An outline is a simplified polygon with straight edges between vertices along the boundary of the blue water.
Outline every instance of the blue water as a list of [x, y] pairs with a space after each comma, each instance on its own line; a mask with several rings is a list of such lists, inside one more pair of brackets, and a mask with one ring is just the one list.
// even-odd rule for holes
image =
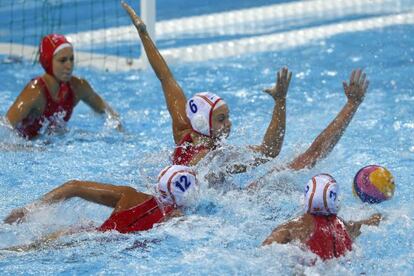
[[[126, 25], [130, 24], [130, 20], [125, 12], [120, 5], [120, 0], [98, 0], [93, 1], [75, 0], [22, 0], [18, 1], [10, 0], [3, 0], [0, 4], [0, 42], [10, 42], [37, 45], [41, 36], [53, 32], [67, 34], [75, 30], [79, 32]], [[236, 1], [200, 0], [196, 1], [178, 0], [157, 0], [156, 3], [158, 21], [178, 18], [184, 16], [194, 16], [216, 12], [223, 12], [236, 9], [242, 9], [286, 2], [292, 2], [292, 0], [240, 0]], [[139, 1], [128, 1], [138, 12], [140, 7]]]
[[[0, 271], [4, 274], [161, 274], [239, 274], [243, 275], [294, 274], [376, 275], [381, 274], [410, 275], [414, 265], [414, 212], [412, 206], [414, 191], [412, 185], [414, 162], [414, 91], [414, 32], [412, 26], [394, 26], [386, 29], [340, 35], [301, 47], [282, 51], [247, 55], [238, 57], [190, 64], [176, 65], [171, 69], [188, 96], [198, 91], [212, 90], [221, 95], [229, 103], [233, 128], [227, 144], [240, 146], [260, 143], [271, 115], [274, 101], [260, 90], [273, 84], [276, 70], [287, 65], [294, 74], [287, 99], [287, 129], [284, 146], [279, 157], [273, 161], [249, 172], [229, 178], [229, 182], [241, 187], [264, 174], [269, 168], [288, 161], [307, 148], [310, 143], [337, 114], [346, 101], [342, 88], [342, 80], [347, 80], [352, 68], [364, 68], [371, 85], [366, 97], [341, 140], [330, 155], [313, 169], [299, 172], [285, 172], [268, 177], [265, 186], [257, 193], [249, 194], [242, 190], [235, 190], [225, 193], [220, 189], [207, 189], [204, 181], [199, 202], [186, 211], [186, 217], [174, 219], [149, 231], [128, 235], [94, 232], [71, 235], [34, 251], [19, 253], [0, 251]], [[126, 133], [119, 133], [110, 127], [110, 123], [82, 104], [77, 107], [69, 124], [69, 132], [63, 136], [46, 137], [34, 142], [23, 141], [1, 127], [2, 145], [0, 169], [0, 220], [14, 208], [27, 204], [69, 179], [84, 179], [110, 183], [130, 185], [144, 192], [152, 192], [152, 180], [168, 162], [173, 146], [170, 118], [165, 106], [159, 82], [151, 70], [122, 73], [106, 73], [77, 67], [76, 74], [87, 78], [95, 89], [121, 114]], [[342, 258], [313, 266], [305, 265], [315, 256], [292, 245], [259, 246], [275, 226], [302, 213], [301, 195], [305, 182], [315, 173], [328, 172], [337, 179], [341, 189], [341, 216], [345, 219], [362, 219], [375, 212], [382, 212], [386, 218], [378, 227], [364, 227], [351, 252]], [[22, 225], [0, 225], [0, 247], [30, 243], [47, 233], [74, 225], [99, 224], [111, 213], [110, 209], [77, 200], [70, 201], [35, 213]], [[394, 174], [397, 186], [393, 199], [378, 205], [363, 205], [351, 194], [351, 182], [358, 169], [367, 164], [383, 164]], [[27, 81], [42, 71], [26, 62], [14, 64], [0, 64], [3, 76], [0, 98], [0, 114], [4, 114]], [[213, 163], [199, 169], [201, 174], [220, 165]], [[27, 148], [23, 150], [8, 150], [6, 143]]]

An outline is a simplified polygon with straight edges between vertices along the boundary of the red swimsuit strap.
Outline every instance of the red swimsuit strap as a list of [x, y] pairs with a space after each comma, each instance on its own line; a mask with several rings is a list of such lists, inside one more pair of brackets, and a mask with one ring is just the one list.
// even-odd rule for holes
[[39, 83], [41, 87], [41, 90], [43, 94], [46, 99], [46, 103], [50, 103], [48, 102], [53, 101], [53, 99], [50, 93], [49, 89], [46, 84], [45, 80], [41, 77], [36, 78], [36, 79]]
[[180, 142], [176, 147], [173, 154], [173, 164], [180, 165], [188, 165], [196, 154], [203, 150], [208, 149], [208, 148], [203, 145], [194, 145], [193, 140], [191, 136], [191, 132], [185, 135]]

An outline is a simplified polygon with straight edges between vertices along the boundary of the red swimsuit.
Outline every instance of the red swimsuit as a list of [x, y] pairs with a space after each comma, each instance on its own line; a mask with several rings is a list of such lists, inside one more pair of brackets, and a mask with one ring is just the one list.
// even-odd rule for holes
[[313, 215], [315, 228], [313, 233], [309, 239], [306, 244], [311, 251], [319, 256], [324, 260], [331, 259], [335, 257], [339, 257], [345, 255], [346, 252], [352, 250], [352, 241], [342, 221], [336, 217], [336, 215], [325, 216], [321, 216]]
[[188, 166], [191, 161], [194, 157], [197, 154], [201, 151], [207, 149], [205, 146], [201, 145], [194, 146], [193, 141], [191, 135], [191, 133], [187, 133], [181, 141], [176, 147], [173, 154], [173, 164], [176, 165], [183, 165]]
[[127, 233], [139, 231], [143, 231], [151, 229], [156, 223], [162, 222], [165, 217], [170, 214], [175, 209], [171, 206], [164, 206], [164, 208], [160, 207], [155, 197], [151, 197], [150, 199], [141, 204], [134, 207], [130, 209], [118, 212], [111, 215], [98, 229], [100, 231], [104, 231], [115, 230], [121, 233]]
[[45, 108], [42, 115], [38, 117], [30, 116], [25, 118], [17, 127], [18, 132], [23, 136], [29, 139], [36, 137], [39, 133], [40, 130], [45, 123], [49, 122], [48, 128], [50, 129], [57, 126], [59, 124], [59, 120], [57, 116], [61, 115], [63, 120], [66, 122], [70, 119], [74, 106], [74, 93], [71, 88], [69, 84], [62, 84], [59, 89], [58, 94], [61, 98], [57, 101], [52, 98], [51, 94], [44, 81], [41, 77], [35, 78], [39, 83], [42, 89], [46, 102]]

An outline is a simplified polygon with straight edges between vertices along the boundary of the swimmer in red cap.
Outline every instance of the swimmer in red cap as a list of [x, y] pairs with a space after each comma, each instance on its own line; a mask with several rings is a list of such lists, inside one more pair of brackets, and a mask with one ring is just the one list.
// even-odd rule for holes
[[[140, 192], [129, 186], [118, 186], [88, 181], [81, 181], [75, 180], [69, 181], [48, 193], [37, 201], [24, 207], [13, 210], [4, 220], [5, 223], [11, 224], [15, 222], [23, 222], [28, 214], [43, 206], [64, 201], [74, 197], [78, 197], [91, 202], [110, 207], [114, 209], [109, 218], [99, 227], [86, 230], [111, 231], [117, 231], [121, 233], [129, 233], [148, 230], [152, 228], [156, 224], [164, 221], [171, 217], [181, 215], [180, 208], [189, 206], [196, 200], [199, 189], [195, 173], [191, 168], [184, 166], [174, 165], [167, 167], [160, 172], [157, 183], [154, 188], [156, 195]], [[59, 238], [59, 236], [80, 231], [64, 230], [52, 234], [42, 241]]]
[[81, 101], [87, 104], [97, 113], [105, 113], [117, 122], [117, 128], [121, 129], [119, 116], [92, 88], [86, 80], [73, 76], [72, 74], [74, 66], [74, 52], [72, 44], [62, 35], [56, 34], [49, 34], [42, 39], [39, 51], [39, 60], [46, 73], [36, 78], [28, 83], [7, 112], [6, 117], [13, 128], [17, 130], [20, 135], [28, 139], [36, 138], [40, 134], [42, 127], [47, 133], [60, 132], [64, 127], [66, 122], [70, 119], [74, 107]]
[[[169, 112], [172, 118], [174, 139], [177, 146], [173, 156], [173, 162], [176, 164], [195, 165], [218, 146], [221, 138], [229, 135], [231, 124], [229, 117], [229, 109], [226, 103], [218, 96], [212, 93], [198, 93], [187, 101], [184, 92], [175, 79], [163, 58], [151, 39], [142, 20], [129, 5], [123, 2], [123, 7], [129, 15], [138, 32], [150, 63], [161, 83]], [[363, 100], [368, 84], [365, 74], [360, 70], [356, 70], [351, 73], [350, 84], [344, 83], [344, 88], [348, 101], [336, 117], [322, 133], [317, 137], [308, 150], [278, 170], [285, 169], [299, 170], [308, 167], [314, 166], [317, 161], [327, 155], [337, 143]], [[272, 118], [264, 137], [262, 144], [258, 146], [248, 146], [254, 152], [261, 153], [264, 158], [257, 158], [249, 164], [239, 164], [226, 167], [226, 171], [232, 173], [244, 172], [249, 165], [256, 166], [278, 156], [282, 146], [285, 132], [286, 110], [286, 96], [292, 74], [286, 67], [277, 72], [277, 81], [275, 86], [264, 91], [272, 96], [275, 101]]]
[[305, 191], [305, 207], [306, 213], [300, 217], [283, 224], [274, 229], [270, 236], [265, 239], [262, 245], [267, 245], [275, 242], [283, 244], [295, 241], [298, 241], [323, 260], [326, 260], [343, 256], [347, 252], [352, 250], [352, 241], [361, 233], [360, 229], [362, 225], [378, 225], [383, 217], [379, 214], [374, 214], [368, 219], [360, 221], [354, 221], [346, 222], [337, 216], [338, 208], [338, 187], [334, 178], [327, 174], [320, 174], [313, 177], [307, 184]]

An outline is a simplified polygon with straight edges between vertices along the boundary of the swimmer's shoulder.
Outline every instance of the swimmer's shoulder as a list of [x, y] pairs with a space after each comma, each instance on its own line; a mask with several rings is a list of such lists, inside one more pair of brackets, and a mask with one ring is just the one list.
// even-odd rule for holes
[[42, 95], [42, 91], [43, 91], [45, 85], [43, 81], [42, 83], [40, 76], [39, 78], [32, 79], [30, 82], [29, 81], [23, 90], [22, 93], [30, 93], [31, 96], [38, 96]]
[[94, 94], [94, 91], [89, 83], [86, 79], [75, 76], [72, 76], [70, 83], [71, 88], [77, 99], [82, 99], [89, 96], [90, 95]]
[[44, 103], [45, 99], [43, 91], [44, 89], [44, 83], [41, 82], [40, 78], [36, 78], [27, 83], [27, 84], [24, 88], [20, 94], [18, 98], [18, 101], [22, 101], [26, 103], [39, 104]]
[[287, 227], [291, 233], [293, 239], [299, 240], [303, 242], [305, 242], [310, 236], [314, 230], [314, 225], [313, 218], [311, 214], [306, 213], [295, 219], [288, 222]]
[[90, 87], [90, 85], [88, 81], [86, 79], [75, 76], [72, 76], [71, 80], [70, 81], [71, 88], [75, 90], [84, 89], [88, 87]]

